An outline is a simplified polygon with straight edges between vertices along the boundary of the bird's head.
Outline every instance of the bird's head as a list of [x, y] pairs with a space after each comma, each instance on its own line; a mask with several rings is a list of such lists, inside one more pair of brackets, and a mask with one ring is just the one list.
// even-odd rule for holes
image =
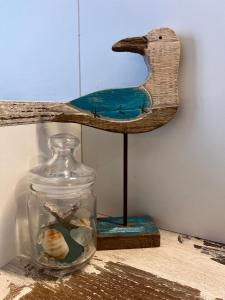
[[130, 52], [137, 53], [143, 55], [147, 55], [145, 54], [149, 52], [148, 50], [150, 47], [151, 43], [157, 43], [174, 42], [179, 41], [177, 37], [175, 32], [169, 28], [158, 28], [160, 29], [155, 29], [151, 31], [146, 35], [141, 37], [136, 37], [126, 38], [119, 41], [112, 46], [112, 50], [118, 52]]

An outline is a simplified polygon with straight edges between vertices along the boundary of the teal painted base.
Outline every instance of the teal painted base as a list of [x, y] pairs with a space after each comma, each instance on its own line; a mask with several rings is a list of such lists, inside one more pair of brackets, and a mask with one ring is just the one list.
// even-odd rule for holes
[[99, 218], [97, 222], [97, 249], [99, 250], [120, 249], [137, 248], [156, 247], [160, 246], [160, 233], [158, 227], [154, 224], [153, 219], [149, 216], [136, 216], [132, 217], [128, 217], [128, 226], [123, 226], [123, 217], [117, 217]]

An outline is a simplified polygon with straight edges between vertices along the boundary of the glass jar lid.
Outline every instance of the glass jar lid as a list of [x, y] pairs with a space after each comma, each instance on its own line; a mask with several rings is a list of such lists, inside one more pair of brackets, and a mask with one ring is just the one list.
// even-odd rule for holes
[[58, 193], [58, 192], [69, 193], [73, 192], [73, 190], [89, 188], [95, 181], [95, 171], [91, 168], [77, 161], [74, 156], [74, 152], [80, 143], [79, 139], [72, 135], [63, 133], [54, 135], [49, 138], [49, 147], [52, 152], [52, 158], [45, 163], [30, 170], [30, 174], [31, 186], [33, 190], [41, 192]]

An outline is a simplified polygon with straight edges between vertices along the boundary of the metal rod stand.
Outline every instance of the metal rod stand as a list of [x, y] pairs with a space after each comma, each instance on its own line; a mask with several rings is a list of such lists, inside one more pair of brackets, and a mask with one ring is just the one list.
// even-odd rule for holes
[[125, 133], [123, 135], [123, 226], [127, 226], [127, 216], [128, 208], [127, 204], [128, 186], [128, 135], [129, 134]]

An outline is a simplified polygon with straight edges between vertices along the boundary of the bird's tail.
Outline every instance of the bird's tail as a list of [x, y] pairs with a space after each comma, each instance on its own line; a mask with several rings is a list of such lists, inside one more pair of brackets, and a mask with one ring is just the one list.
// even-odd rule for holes
[[66, 113], [71, 113], [72, 110], [74, 114], [74, 109], [64, 103], [40, 102], [34, 102], [4, 101], [0, 101], [0, 126], [5, 126], [25, 124], [29, 124], [42, 122], [55, 121], [61, 114]]

